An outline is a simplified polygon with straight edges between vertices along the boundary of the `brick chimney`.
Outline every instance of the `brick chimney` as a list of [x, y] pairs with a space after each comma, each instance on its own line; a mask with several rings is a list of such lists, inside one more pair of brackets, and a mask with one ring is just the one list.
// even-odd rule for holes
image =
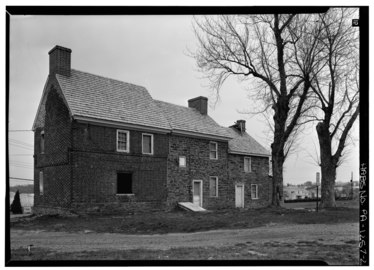
[[207, 115], [208, 110], [207, 106], [208, 102], [208, 98], [200, 96], [189, 100], [188, 101], [188, 107], [193, 108], [194, 108], [200, 112], [201, 114], [206, 115]]
[[235, 126], [241, 133], [244, 133], [246, 130], [246, 121], [244, 120], [237, 120]]
[[56, 45], [53, 49], [49, 51], [49, 74], [52, 75], [58, 74], [66, 76], [70, 76], [71, 68], [71, 54], [72, 50], [68, 48], [63, 47]]

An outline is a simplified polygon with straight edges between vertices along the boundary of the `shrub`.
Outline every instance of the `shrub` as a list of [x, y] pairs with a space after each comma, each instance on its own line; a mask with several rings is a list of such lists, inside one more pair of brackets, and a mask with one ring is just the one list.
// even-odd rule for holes
[[19, 191], [17, 189], [16, 195], [15, 193], [14, 199], [11, 205], [11, 212], [14, 214], [22, 214], [22, 208], [21, 204]]

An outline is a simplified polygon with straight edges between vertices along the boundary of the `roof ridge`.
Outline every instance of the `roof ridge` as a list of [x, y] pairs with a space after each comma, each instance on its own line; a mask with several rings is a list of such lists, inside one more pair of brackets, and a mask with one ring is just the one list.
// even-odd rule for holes
[[92, 73], [79, 70], [75, 69], [70, 69], [73, 71], [75, 71], [86, 74], [98, 77], [109, 80], [125, 84], [134, 86], [139, 87], [141, 87], [145, 89], [147, 88], [145, 87], [144, 86], [131, 83], [119, 80], [120, 79], [115, 79], [111, 78], [96, 74]]
[[153, 99], [155, 100], [153, 101], [165, 103], [171, 105], [185, 108], [190, 109], [195, 109], [187, 106], [185, 106], [181, 105], [168, 102], [160, 100]]

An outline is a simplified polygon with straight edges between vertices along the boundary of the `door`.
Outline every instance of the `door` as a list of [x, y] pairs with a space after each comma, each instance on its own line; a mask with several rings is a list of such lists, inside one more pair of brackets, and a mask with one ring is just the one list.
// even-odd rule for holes
[[193, 204], [197, 205], [198, 206], [202, 207], [202, 180], [193, 180]]
[[244, 206], [244, 185], [242, 184], [238, 184], [240, 185], [235, 185], [235, 206], [239, 208], [243, 208]]

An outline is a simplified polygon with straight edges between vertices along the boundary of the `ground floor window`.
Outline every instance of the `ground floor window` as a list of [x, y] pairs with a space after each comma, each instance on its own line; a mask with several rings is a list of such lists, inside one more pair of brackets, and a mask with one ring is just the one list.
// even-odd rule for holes
[[132, 177], [132, 173], [118, 173], [117, 176], [117, 194], [133, 194], [133, 188]]
[[218, 197], [218, 177], [212, 176], [210, 178], [210, 197]]
[[251, 198], [254, 199], [258, 199], [258, 185], [256, 184], [252, 184], [251, 187]]
[[43, 171], [40, 171], [39, 174], [39, 194], [42, 195], [43, 195], [44, 187], [44, 178]]

